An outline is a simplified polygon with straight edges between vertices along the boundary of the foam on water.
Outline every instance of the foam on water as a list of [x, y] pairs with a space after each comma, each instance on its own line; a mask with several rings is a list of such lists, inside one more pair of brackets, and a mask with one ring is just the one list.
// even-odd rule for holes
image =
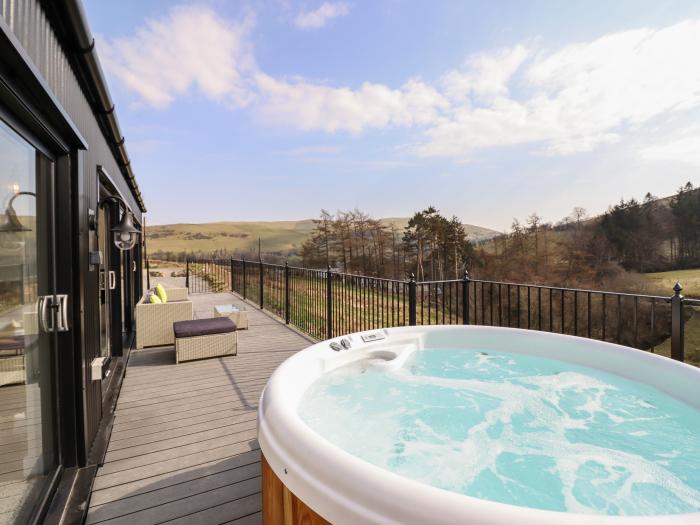
[[352, 454], [401, 475], [438, 487], [472, 496], [517, 505], [550, 510], [617, 515], [657, 515], [700, 511], [700, 411], [648, 386], [593, 369], [549, 359], [509, 353], [458, 349], [432, 349], [414, 353], [400, 369], [388, 371], [367, 364], [346, 366], [320, 378], [306, 392], [299, 407], [300, 417], [320, 435]]

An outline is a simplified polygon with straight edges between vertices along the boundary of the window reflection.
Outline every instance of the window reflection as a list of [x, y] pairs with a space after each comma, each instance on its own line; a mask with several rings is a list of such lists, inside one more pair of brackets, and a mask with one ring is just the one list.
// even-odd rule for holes
[[47, 474], [54, 468], [54, 434], [51, 404], [52, 365], [48, 338], [39, 333], [37, 306], [38, 295], [46, 293], [46, 280], [39, 277], [48, 275], [46, 263], [49, 246], [46, 233], [45, 218], [38, 220], [37, 181], [47, 180], [50, 175], [50, 162], [2, 122], [0, 123], [0, 523], [22, 523], [26, 521], [46, 483]]
[[0, 128], [0, 158], [2, 162], [0, 170], [0, 209], [5, 210], [9, 204], [26, 231], [12, 231], [8, 214], [0, 214], [0, 229], [11, 229], [0, 233], [0, 358], [2, 362], [0, 378], [0, 386], [25, 382], [23, 351], [25, 347], [31, 345], [37, 333], [36, 313], [33, 308], [37, 299], [36, 223], [36, 198], [32, 195], [19, 195], [24, 192], [35, 193], [36, 151], [5, 126]]

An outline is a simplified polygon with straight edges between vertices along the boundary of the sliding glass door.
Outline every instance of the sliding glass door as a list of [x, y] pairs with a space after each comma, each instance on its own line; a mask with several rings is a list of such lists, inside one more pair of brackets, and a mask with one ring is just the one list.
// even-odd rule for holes
[[53, 204], [54, 164], [6, 124], [0, 120], [0, 523], [25, 523], [31, 520], [59, 465], [56, 395], [56, 330], [61, 321], [57, 315], [54, 269], [54, 208]]

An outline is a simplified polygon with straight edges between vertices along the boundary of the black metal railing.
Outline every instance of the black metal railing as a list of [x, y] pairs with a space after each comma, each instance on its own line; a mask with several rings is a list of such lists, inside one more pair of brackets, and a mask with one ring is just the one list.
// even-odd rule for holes
[[413, 277], [406, 281], [348, 274], [327, 270], [312, 269], [254, 261], [232, 259], [228, 260], [192, 260], [187, 262], [186, 281], [191, 293], [234, 291], [248, 301], [268, 310], [318, 340], [353, 332], [394, 326], [446, 324], [466, 324], [510, 327], [553, 332], [612, 342], [654, 352], [659, 350], [678, 360], [685, 360], [685, 324], [694, 315], [700, 315], [700, 300], [683, 298], [679, 284], [670, 296], [623, 293], [472, 279], [467, 275], [457, 280], [415, 282]]
[[186, 261], [186, 285], [190, 293], [214, 293], [232, 290], [231, 289], [230, 281], [232, 274], [229, 260], [204, 259]]

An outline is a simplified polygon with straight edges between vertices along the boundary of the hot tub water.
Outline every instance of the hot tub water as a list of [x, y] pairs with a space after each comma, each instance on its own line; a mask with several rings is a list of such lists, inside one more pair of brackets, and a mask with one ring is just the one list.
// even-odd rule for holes
[[373, 366], [371, 362], [346, 365], [320, 377], [305, 393], [298, 408], [301, 419], [320, 435], [351, 454], [403, 476], [447, 490], [494, 501], [546, 510], [617, 515], [657, 515], [700, 511], [700, 411], [649, 386], [602, 371], [552, 359], [514, 353], [445, 348], [416, 351], [398, 367]]

